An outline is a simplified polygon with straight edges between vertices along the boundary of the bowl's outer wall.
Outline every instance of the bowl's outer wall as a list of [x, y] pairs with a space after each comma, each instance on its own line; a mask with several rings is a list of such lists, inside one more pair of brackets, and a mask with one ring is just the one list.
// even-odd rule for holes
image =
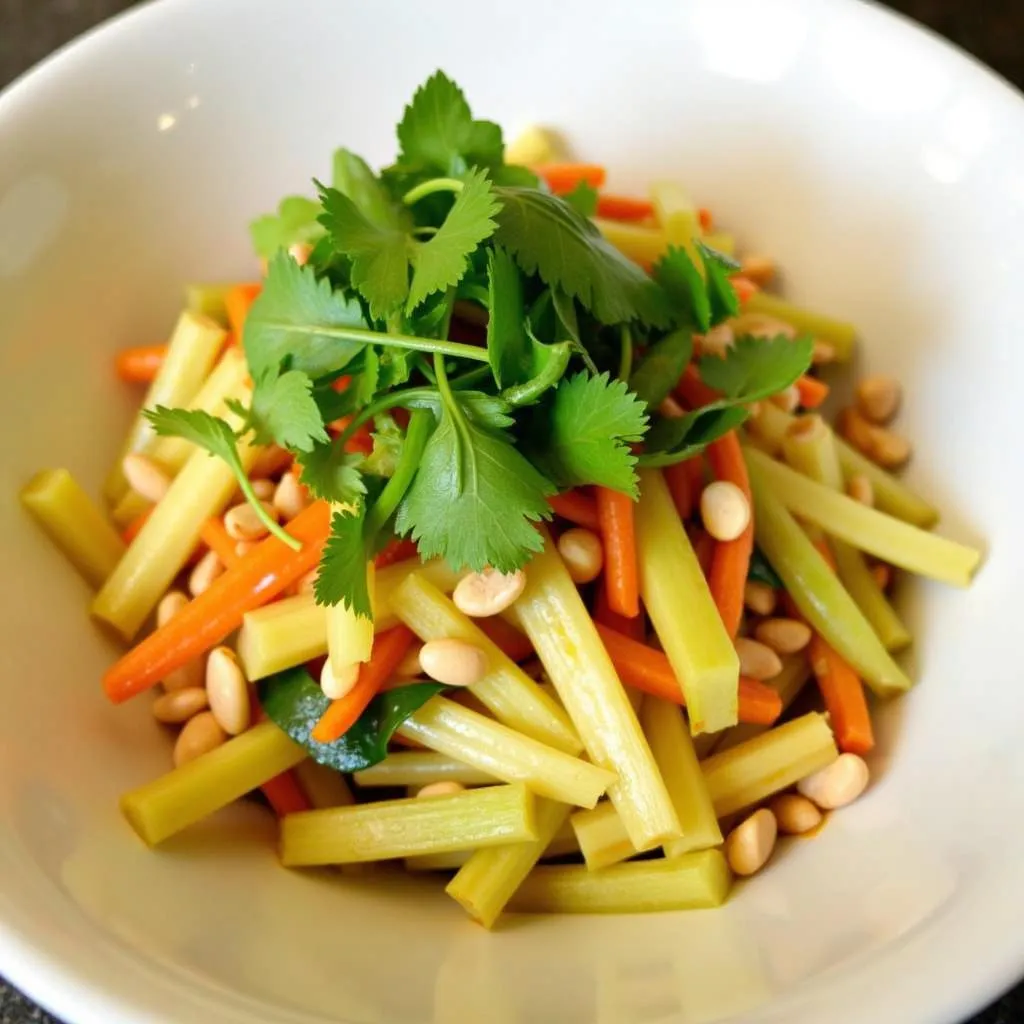
[[[591, 3], [524, 0], [512, 7], [443, 0], [416, 10], [398, 0], [374, 3], [175, 0], [141, 10], [47, 64], [0, 101], [0, 378], [5, 384], [6, 441], [0, 450], [0, 520], [9, 583], [0, 596], [3, 710], [0, 732], [0, 960], [15, 981], [74, 1024], [288, 1022], [708, 1022], [956, 1021], [1014, 978], [1024, 959], [1018, 909], [1024, 896], [1024, 756], [1015, 595], [1024, 564], [1015, 508], [1021, 492], [1017, 386], [1024, 367], [1018, 327], [1024, 242], [1024, 104], [995, 78], [918, 31], [872, 8], [838, 0], [702, 0], [632, 4], [628, 17], [597, 16]], [[920, 690], [881, 713], [873, 793], [831, 821], [819, 839], [792, 844], [722, 912], [610, 919], [517, 921], [487, 936], [426, 885], [350, 882], [275, 869], [271, 825], [257, 808], [235, 808], [153, 855], [138, 844], [116, 814], [118, 794], [166, 769], [168, 740], [149, 719], [146, 699], [116, 711], [105, 704], [95, 682], [114, 649], [86, 621], [87, 591], [19, 512], [14, 492], [36, 468], [63, 463], [96, 489], [131, 413], [132, 397], [110, 379], [111, 352], [166, 336], [181, 300], [181, 282], [253, 275], [246, 223], [326, 170], [339, 142], [381, 163], [394, 153], [392, 126], [414, 87], [439, 65], [465, 85], [476, 112], [516, 129], [531, 121], [557, 126], [580, 157], [608, 164], [615, 191], [641, 191], [653, 177], [678, 177], [748, 249], [775, 253], [792, 297], [858, 322], [864, 339], [860, 368], [894, 371], [908, 386], [902, 427], [918, 445], [910, 477], [944, 506], [947, 532], [984, 542], [994, 554], [969, 595], [923, 585], [909, 604]]]

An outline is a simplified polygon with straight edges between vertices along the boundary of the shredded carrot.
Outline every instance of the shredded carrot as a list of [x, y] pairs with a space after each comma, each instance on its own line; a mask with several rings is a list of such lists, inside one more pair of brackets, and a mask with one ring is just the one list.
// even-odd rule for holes
[[535, 173], [545, 180], [552, 192], [561, 195], [572, 192], [582, 181], [596, 189], [603, 187], [606, 176], [605, 168], [599, 165], [566, 163], [540, 165], [533, 167]]
[[155, 378], [165, 358], [167, 349], [166, 343], [134, 347], [119, 351], [115, 361], [115, 370], [118, 377], [126, 382], [149, 383]]
[[478, 619], [474, 622], [500, 650], [513, 661], [520, 662], [530, 657], [535, 653], [532, 643], [526, 635], [499, 616]]
[[293, 772], [289, 770], [269, 780], [260, 787], [269, 804], [279, 818], [311, 809], [311, 804]]
[[126, 526], [122, 532], [122, 538], [126, 544], [131, 544], [138, 535], [147, 520], [152, 513], [154, 507], [149, 507]]
[[297, 552], [272, 535], [268, 537], [235, 566], [228, 569], [168, 623], [153, 632], [119, 659], [104, 675], [103, 684], [107, 697], [119, 703], [151, 687], [174, 669], [188, 663], [221, 642], [241, 625], [245, 613], [269, 602], [318, 564], [330, 527], [330, 510], [326, 502], [317, 501], [288, 523], [288, 532], [303, 545]]
[[632, 222], [644, 220], [654, 215], [654, 206], [650, 200], [605, 193], [598, 195], [596, 211], [597, 216], [612, 220]]
[[827, 711], [837, 744], [842, 751], [860, 754], [868, 753], [874, 746], [873, 730], [862, 681], [854, 669], [818, 633], [812, 635], [808, 650], [812, 668]]
[[417, 548], [415, 543], [409, 539], [394, 538], [388, 544], [374, 559], [375, 568], [382, 568], [413, 557], [417, 554]]
[[680, 518], [685, 521], [691, 517], [696, 509], [702, 487], [704, 469], [702, 456], [698, 455], [684, 461], [667, 466], [662, 472]]
[[741, 304], [746, 303], [754, 294], [760, 290], [759, 286], [752, 280], [742, 275], [736, 275], [731, 278], [730, 282]]
[[592, 530], [596, 532], [600, 530], [600, 524], [596, 502], [579, 490], [571, 490], [549, 498], [548, 502], [555, 514], [576, 524]]
[[605, 587], [598, 585], [595, 590], [594, 606], [592, 616], [595, 622], [631, 639], [642, 643], [646, 638], [646, 624], [643, 612], [635, 617], [622, 616], [610, 608]]
[[375, 637], [371, 659], [360, 666], [358, 678], [353, 688], [344, 696], [339, 699], [332, 701], [312, 731], [312, 738], [321, 743], [330, 743], [344, 735], [355, 723], [373, 698], [389, 679], [405, 655], [414, 639], [414, 634], [404, 626], [399, 625]]
[[203, 525], [200, 535], [200, 539], [210, 550], [215, 552], [225, 566], [229, 568], [239, 563], [239, 556], [236, 552], [236, 543], [228, 534], [221, 519], [217, 517], [211, 517]]
[[[682, 688], [665, 654], [598, 624], [597, 629], [617, 673], [624, 684], [684, 706], [685, 702]], [[782, 712], [781, 697], [770, 687], [742, 676], [739, 682], [739, 722], [772, 725]]]
[[[369, 426], [364, 424], [359, 426], [345, 442], [345, 448], [347, 452], [367, 455], [373, 452], [373, 439]], [[336, 437], [345, 430], [351, 421], [351, 417], [343, 417], [328, 425], [329, 432]]]
[[241, 344], [243, 336], [243, 325], [249, 310], [262, 288], [260, 283], [237, 284], [226, 291], [224, 301], [229, 325], [235, 342]]
[[828, 396], [830, 389], [828, 385], [819, 379], [804, 374], [796, 382], [796, 387], [799, 393], [800, 405], [808, 409], [815, 409], [821, 406]]
[[714, 219], [710, 210], [702, 207], [698, 209], [698, 217], [701, 229], [705, 232], [711, 231], [714, 225]]
[[715, 548], [716, 542], [704, 528], [698, 524], [690, 523], [687, 527], [687, 533], [705, 579], [709, 579]]
[[634, 502], [627, 494], [604, 487], [597, 487], [595, 492], [598, 514], [605, 553], [603, 578], [610, 609], [630, 619], [639, 615], [639, 586], [634, 525]]

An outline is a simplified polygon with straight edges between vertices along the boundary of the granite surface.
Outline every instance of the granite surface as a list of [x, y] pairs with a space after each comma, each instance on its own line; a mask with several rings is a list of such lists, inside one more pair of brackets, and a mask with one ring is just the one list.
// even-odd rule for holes
[[[906, 14], [953, 40], [1019, 86], [1024, 86], [1024, 2], [1020, 0], [894, 0], [887, 5]], [[103, 20], [134, 5], [134, 0], [0, 0], [0, 88], [58, 47]], [[0, 976], [0, 1024], [61, 1024], [3, 982]], [[966, 1024], [1024, 1024], [1024, 983], [994, 1005]]]

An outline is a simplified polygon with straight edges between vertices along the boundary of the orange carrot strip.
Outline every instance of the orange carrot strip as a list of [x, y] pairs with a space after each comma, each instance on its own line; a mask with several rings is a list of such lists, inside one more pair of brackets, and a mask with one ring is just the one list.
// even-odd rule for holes
[[816, 632], [812, 637], [808, 649], [811, 664], [840, 751], [862, 754], [869, 752], [874, 746], [873, 728], [862, 682], [855, 670]]
[[153, 511], [153, 507], [149, 507], [126, 526], [122, 532], [122, 538], [126, 544], [131, 544]]
[[134, 347], [120, 351], [115, 360], [115, 370], [118, 377], [125, 382], [149, 383], [153, 380], [163, 363], [167, 349], [166, 343]]
[[641, 221], [654, 215], [654, 206], [650, 200], [605, 193], [598, 195], [596, 211], [597, 216], [608, 219], [628, 222]]
[[[683, 691], [666, 655], [662, 652], [621, 635], [599, 623], [596, 628], [622, 682], [636, 689], [685, 706]], [[742, 676], [739, 682], [739, 721], [754, 724], [772, 725], [782, 712], [781, 697], [770, 687]]]
[[634, 502], [627, 494], [604, 487], [596, 487], [597, 509], [605, 551], [605, 560], [603, 578], [610, 609], [629, 618], [638, 616], [640, 611], [638, 575], [634, 523]]
[[527, 636], [500, 616], [495, 616], [473, 620], [476, 626], [508, 657], [513, 661], [519, 662], [531, 657], [534, 653], [533, 645]]
[[819, 379], [804, 374], [796, 382], [796, 387], [799, 393], [800, 403], [804, 408], [813, 409], [820, 407], [828, 396], [830, 389], [828, 385]]
[[534, 172], [545, 180], [552, 192], [560, 195], [569, 193], [583, 181], [597, 190], [603, 186], [606, 176], [605, 168], [599, 165], [566, 163], [540, 165], [533, 168]]
[[405, 626], [399, 625], [375, 637], [371, 659], [361, 665], [355, 685], [347, 694], [339, 699], [332, 701], [312, 731], [312, 738], [322, 743], [333, 742], [346, 733], [355, 723], [373, 698], [389, 679], [405, 655], [414, 639], [413, 633]]
[[612, 610], [608, 604], [606, 588], [600, 585], [596, 588], [594, 606], [592, 616], [595, 622], [626, 637], [638, 642], [644, 642], [646, 638], [645, 617], [642, 613], [634, 617], [623, 616]]
[[687, 525], [687, 533], [705, 579], [709, 579], [716, 543], [702, 526], [692, 523]]
[[311, 809], [311, 805], [293, 772], [289, 770], [269, 780], [260, 787], [269, 804], [279, 818]]
[[578, 525], [596, 531], [600, 531], [600, 524], [596, 502], [578, 490], [571, 490], [555, 496], [548, 498], [549, 505], [557, 515]]
[[219, 576], [208, 589], [195, 598], [169, 622], [149, 635], [112, 665], [103, 677], [104, 691], [113, 702], [119, 703], [149, 688], [173, 670], [197, 658], [220, 642], [241, 625], [245, 613], [269, 602], [313, 568], [319, 561], [330, 527], [330, 510], [326, 502], [317, 501], [288, 523], [288, 532], [303, 545], [299, 551], [294, 551], [275, 536], [268, 537], [236, 565]]
[[663, 473], [677, 511], [681, 519], [685, 521], [693, 515], [698, 503], [703, 480], [703, 458], [699, 455], [664, 468]]
[[709, 209], [702, 207], [698, 209], [698, 217], [701, 229], [705, 232], [710, 231], [714, 225], [713, 215]]
[[[708, 581], [710, 590], [726, 627], [732, 637], [737, 635], [743, 611], [744, 593], [754, 542], [753, 517], [742, 534], [734, 540], [716, 542]], [[709, 461], [717, 479], [733, 482], [746, 496], [749, 503], [752, 499], [746, 467], [738, 437], [734, 431], [713, 442], [707, 449]]]
[[249, 310], [262, 288], [261, 283], [237, 284], [226, 291], [224, 298], [224, 302], [230, 329], [236, 343], [241, 344], [243, 335], [243, 325]]
[[754, 294], [760, 290], [759, 286], [752, 280], [741, 275], [735, 275], [729, 280], [741, 304], [746, 303]]
[[382, 568], [410, 558], [416, 556], [417, 552], [416, 544], [412, 540], [395, 538], [375, 557], [374, 562], [376, 568]]
[[675, 393], [689, 409], [698, 408], [716, 401], [718, 397], [717, 393], [701, 380], [696, 366], [690, 364], [686, 368], [675, 389]]
[[217, 517], [211, 517], [203, 525], [200, 535], [200, 539], [210, 550], [214, 551], [226, 567], [230, 568], [238, 563], [240, 559], [236, 551], [236, 543], [228, 534], [221, 519]]

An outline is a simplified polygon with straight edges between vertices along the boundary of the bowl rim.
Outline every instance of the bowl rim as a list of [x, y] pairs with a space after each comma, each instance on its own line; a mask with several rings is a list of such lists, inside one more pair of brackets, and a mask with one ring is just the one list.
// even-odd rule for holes
[[[71, 1024], [178, 1024], [161, 1010], [155, 1012], [134, 996], [123, 996], [111, 990], [99, 988], [80, 965], [53, 959], [46, 947], [25, 929], [0, 917], [0, 967], [7, 982], [48, 1012]], [[148, 20], [172, 15], [178, 9], [199, 8], [203, 0], [145, 0], [109, 17], [58, 47], [0, 89], [0, 128], [17, 107], [30, 102], [30, 93], [80, 60], [88, 60], [95, 49]], [[932, 986], [928, 1008], [936, 1014], [950, 1010], [950, 1000], [973, 1017], [1024, 980], [1024, 931], [1014, 940], [1004, 941], [997, 951], [989, 950], [981, 967], [955, 977], [948, 973]], [[964, 48], [902, 12], [883, 5], [882, 0], [826, 0], [834, 8], [861, 8], [900, 31], [928, 39], [931, 46], [969, 71], [971, 81], [994, 90], [1002, 99], [1018, 105], [1024, 119], [1024, 91]]]

